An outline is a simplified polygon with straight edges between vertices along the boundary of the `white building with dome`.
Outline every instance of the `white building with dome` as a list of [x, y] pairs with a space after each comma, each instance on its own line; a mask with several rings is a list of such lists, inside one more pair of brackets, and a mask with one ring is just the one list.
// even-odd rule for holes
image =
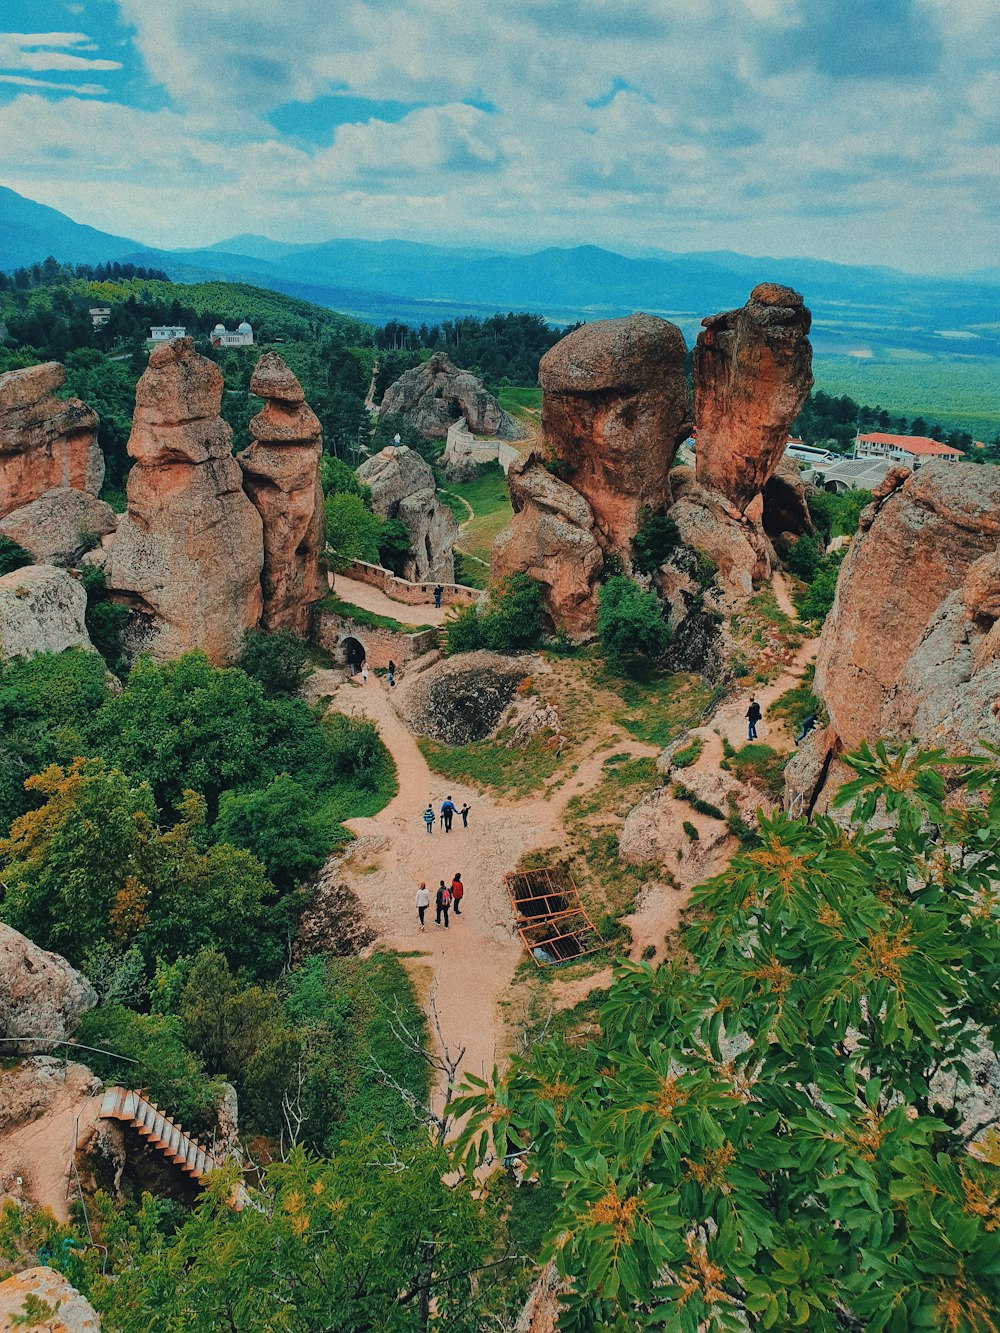
[[235, 331], [228, 331], [221, 322], [217, 324], [210, 335], [210, 340], [213, 346], [220, 347], [237, 347], [254, 345], [254, 336], [252, 327], [247, 320], [240, 323]]

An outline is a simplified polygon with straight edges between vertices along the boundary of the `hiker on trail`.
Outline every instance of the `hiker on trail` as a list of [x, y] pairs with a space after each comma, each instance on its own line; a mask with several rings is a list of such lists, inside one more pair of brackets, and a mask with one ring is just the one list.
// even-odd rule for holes
[[750, 704], [747, 711], [746, 716], [748, 724], [748, 740], [752, 741], [757, 739], [757, 724], [761, 719], [762, 715], [762, 711], [755, 698], [751, 696]]
[[432, 834], [436, 816], [432, 805], [430, 803], [423, 813], [422, 817], [425, 823], [428, 834]]
[[464, 895], [464, 885], [462, 881], [460, 872], [456, 872], [450, 887], [451, 897], [454, 910], [456, 916], [461, 914], [460, 904]]
[[801, 729], [794, 742], [797, 747], [811, 731], [815, 729], [818, 721], [816, 714], [809, 714], [803, 721], [801, 725]]
[[366, 660], [362, 662], [361, 669], [361, 678], [363, 687], [367, 685], [368, 675], [367, 661]]
[[440, 813], [445, 833], [450, 833], [452, 825], [452, 821], [457, 808], [449, 795], [441, 806]]
[[443, 915], [445, 929], [449, 927], [449, 912], [451, 904], [451, 893], [443, 880], [440, 880], [435, 902], [436, 908], [435, 925], [440, 926]]
[[390, 688], [395, 688], [395, 677], [396, 667], [394, 661], [390, 659], [388, 663], [387, 672], [388, 684]]
[[470, 807], [466, 801], [461, 809], [459, 813], [461, 814], [463, 828], [468, 828], [468, 816], [470, 811]]
[[416, 892], [415, 899], [415, 903], [419, 921], [419, 928], [421, 932], [425, 932], [425, 914], [430, 902], [430, 895], [425, 882], [421, 882]]
[[439, 610], [442, 604], [443, 588], [439, 583], [434, 589], [434, 605]]

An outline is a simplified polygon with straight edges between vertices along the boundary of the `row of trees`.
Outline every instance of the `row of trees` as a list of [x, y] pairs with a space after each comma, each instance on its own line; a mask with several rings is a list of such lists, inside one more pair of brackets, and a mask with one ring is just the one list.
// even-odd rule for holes
[[[860, 404], [847, 395], [837, 396], [818, 390], [809, 395], [791, 429], [791, 434], [808, 444], [831, 448], [840, 452], [851, 452], [856, 434], [874, 431], [931, 438], [967, 452], [973, 450], [973, 437], [969, 432], [955, 429], [949, 431], [939, 423], [917, 416], [912, 418], [892, 415], [884, 409]], [[1000, 435], [992, 442], [989, 461], [1000, 459]]]

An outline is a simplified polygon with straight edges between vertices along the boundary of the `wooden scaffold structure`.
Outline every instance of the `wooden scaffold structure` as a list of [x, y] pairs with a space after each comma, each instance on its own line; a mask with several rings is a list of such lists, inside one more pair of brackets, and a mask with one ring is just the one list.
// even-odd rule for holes
[[602, 941], [584, 908], [578, 891], [568, 870], [557, 866], [507, 874], [504, 881], [515, 917], [518, 934], [526, 950], [539, 967], [574, 960], [602, 948]]

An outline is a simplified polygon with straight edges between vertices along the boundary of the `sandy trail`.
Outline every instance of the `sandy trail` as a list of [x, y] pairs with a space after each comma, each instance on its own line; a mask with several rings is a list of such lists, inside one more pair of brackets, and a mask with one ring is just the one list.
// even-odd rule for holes
[[[379, 615], [390, 617], [405, 624], [440, 625], [447, 619], [449, 607], [434, 608], [433, 603], [411, 605], [391, 599], [380, 589], [338, 573], [335, 577], [333, 592], [338, 599]], [[427, 587], [432, 589], [434, 585], [428, 582]]]

